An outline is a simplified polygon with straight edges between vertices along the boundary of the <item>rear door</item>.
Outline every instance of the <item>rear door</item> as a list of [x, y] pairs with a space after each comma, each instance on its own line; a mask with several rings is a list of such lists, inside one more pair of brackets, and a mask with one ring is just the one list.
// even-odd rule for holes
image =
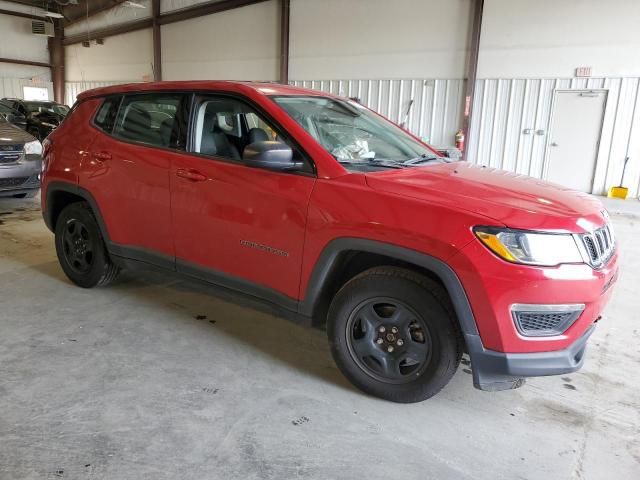
[[169, 172], [172, 163], [185, 148], [187, 95], [180, 93], [153, 92], [141, 94], [131, 94], [109, 98], [105, 101], [95, 117], [94, 124], [100, 130], [93, 141], [80, 183], [94, 195], [99, 205], [110, 236], [112, 251], [117, 254], [173, 268], [174, 252], [171, 221]]
[[177, 270], [228, 285], [264, 298], [284, 301], [297, 299], [298, 293], [308, 204], [315, 180], [311, 163], [305, 159], [308, 171], [295, 173], [271, 171], [246, 166], [242, 160], [243, 150], [250, 141], [282, 140], [294, 147], [294, 158], [304, 159], [299, 149], [261, 113], [242, 98], [219, 95], [197, 97], [193, 105], [191, 153], [174, 158], [171, 169], [172, 219], [174, 230]]

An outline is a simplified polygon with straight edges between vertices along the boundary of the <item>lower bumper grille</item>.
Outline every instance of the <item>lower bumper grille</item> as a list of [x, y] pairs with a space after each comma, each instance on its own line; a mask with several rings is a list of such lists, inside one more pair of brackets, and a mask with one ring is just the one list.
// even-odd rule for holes
[[559, 335], [566, 331], [580, 315], [585, 308], [585, 304], [557, 305], [527, 305], [517, 304], [512, 306], [512, 315], [518, 331], [524, 336], [552, 336]]
[[0, 188], [6, 188], [17, 187], [22, 185], [29, 180], [30, 177], [18, 177], [14, 178], [0, 178]]

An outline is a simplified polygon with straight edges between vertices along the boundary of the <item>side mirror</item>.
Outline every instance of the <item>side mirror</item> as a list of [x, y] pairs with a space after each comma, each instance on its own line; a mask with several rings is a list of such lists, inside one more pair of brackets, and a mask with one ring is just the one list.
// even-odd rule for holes
[[7, 122], [11, 123], [15, 123], [16, 119], [17, 120], [15, 115], [12, 113], [8, 113], [6, 117]]
[[303, 162], [293, 162], [293, 150], [284, 143], [276, 141], [258, 141], [246, 146], [243, 153], [243, 160], [248, 166], [268, 169], [280, 171], [288, 171], [302, 169]]

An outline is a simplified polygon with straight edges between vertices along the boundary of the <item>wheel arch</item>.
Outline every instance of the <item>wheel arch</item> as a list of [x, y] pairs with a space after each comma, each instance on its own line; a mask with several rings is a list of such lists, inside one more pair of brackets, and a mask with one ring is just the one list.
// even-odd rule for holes
[[89, 205], [95, 217], [105, 242], [109, 242], [108, 232], [98, 205], [91, 193], [78, 185], [65, 182], [56, 181], [48, 184], [46, 192], [46, 197], [45, 208], [43, 211], [43, 217], [46, 224], [50, 231], [55, 231], [56, 222], [61, 212], [68, 205], [80, 201], [86, 201]]
[[[302, 315], [312, 318], [313, 325], [323, 325], [331, 298], [344, 282], [339, 280], [352, 278], [348, 265], [359, 255], [367, 255], [364, 266], [368, 267], [390, 263], [412, 269], [429, 276], [440, 283], [447, 292], [449, 296], [463, 335], [478, 335], [478, 331], [468, 298], [458, 277], [451, 267], [441, 260], [426, 254], [400, 246], [372, 240], [356, 238], [340, 238], [332, 241], [324, 248], [311, 274], [304, 298], [300, 304], [299, 310]], [[364, 267], [355, 268], [356, 273]], [[374, 262], [367, 266], [367, 262]]]

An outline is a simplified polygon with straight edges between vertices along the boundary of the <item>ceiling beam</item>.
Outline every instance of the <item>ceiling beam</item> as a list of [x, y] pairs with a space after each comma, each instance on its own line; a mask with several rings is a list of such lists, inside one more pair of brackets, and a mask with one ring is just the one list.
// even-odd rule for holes
[[120, 24], [115, 26], [105, 28], [91, 31], [87, 34], [86, 32], [70, 36], [65, 36], [63, 40], [63, 45], [67, 46], [89, 40], [104, 38], [145, 29], [153, 27], [153, 19], [149, 18]]
[[3, 0], [9, 3], [11, 3], [37, 8], [43, 8], [43, 7], [47, 2], [47, 0], [38, 1], [30, 0]]
[[[224, 0], [220, 1], [208, 2], [183, 9], [159, 15], [156, 21], [158, 25], [165, 25], [230, 10], [264, 2], [269, 0]], [[65, 46], [75, 44], [90, 39], [103, 38], [153, 27], [154, 22], [153, 17], [125, 23], [89, 32], [89, 37], [86, 33], [69, 36], [64, 38], [63, 43]]]
[[7, 63], [21, 65], [41, 67], [50, 68], [51, 64], [44, 62], [37, 62], [33, 61], [16, 59], [2, 58], [0, 56], [0, 63]]
[[160, 15], [159, 20], [160, 25], [164, 25], [222, 12], [264, 2], [269, 0], [224, 0], [220, 1], [214, 1], [200, 4], [190, 7], [174, 11]]
[[48, 19], [47, 18], [43, 16], [39, 16], [21, 12], [14, 11], [10, 10], [0, 9], [0, 14], [24, 18], [34, 20], [44, 21]]
[[81, 2], [77, 4], [70, 4], [62, 8], [62, 12], [65, 18], [64, 23], [65, 27], [96, 15], [111, 9], [122, 4], [126, 0], [91, 0], [89, 3], [89, 10], [87, 11], [86, 2]]

